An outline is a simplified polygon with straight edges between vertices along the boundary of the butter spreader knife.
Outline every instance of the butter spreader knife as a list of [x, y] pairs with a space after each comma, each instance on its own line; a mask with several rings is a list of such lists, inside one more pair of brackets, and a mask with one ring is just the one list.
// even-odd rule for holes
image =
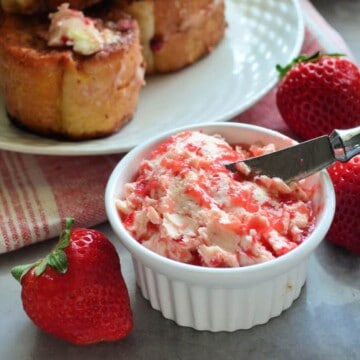
[[225, 167], [233, 172], [237, 172], [237, 164], [243, 162], [249, 167], [252, 173], [259, 175], [266, 175], [270, 177], [278, 177], [282, 179], [287, 183], [307, 177], [329, 166], [336, 161], [346, 162], [356, 155], [360, 153], [360, 126], [354, 128], [345, 130], [334, 130], [329, 136], [325, 135], [267, 154], [232, 163], [226, 164]]

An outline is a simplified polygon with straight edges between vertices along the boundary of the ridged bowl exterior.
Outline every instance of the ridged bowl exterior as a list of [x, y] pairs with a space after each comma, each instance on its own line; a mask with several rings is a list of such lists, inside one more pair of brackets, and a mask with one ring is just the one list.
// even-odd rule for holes
[[144, 297], [149, 300], [153, 308], [160, 311], [165, 318], [173, 320], [179, 325], [193, 328], [197, 330], [206, 330], [214, 332], [225, 331], [231, 332], [241, 329], [248, 329], [254, 326], [268, 322], [272, 318], [278, 316], [292, 305], [293, 301], [299, 296], [306, 279], [307, 267], [307, 260], [303, 261], [289, 271], [264, 281], [233, 288], [218, 286], [205, 286], [200, 283], [193, 282], [189, 279], [183, 281], [169, 277], [152, 270], [133, 258], [136, 275], [137, 283], [141, 290]]

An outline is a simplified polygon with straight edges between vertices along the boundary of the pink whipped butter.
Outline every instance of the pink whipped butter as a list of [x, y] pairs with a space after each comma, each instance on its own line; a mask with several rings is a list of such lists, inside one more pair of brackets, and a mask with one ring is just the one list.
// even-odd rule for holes
[[156, 148], [147, 159], [142, 161], [136, 180], [125, 185], [123, 198], [116, 200], [116, 205], [124, 225], [131, 235], [144, 246], [153, 251], [168, 258], [186, 263], [211, 267], [239, 267], [265, 262], [285, 254], [298, 246], [312, 229], [314, 222], [314, 217], [311, 201], [311, 190], [305, 188], [300, 181], [288, 185], [279, 178], [269, 178], [265, 176], [253, 176], [246, 166], [241, 167], [241, 173], [235, 174], [223, 167], [226, 163], [259, 155], [276, 150], [273, 145], [231, 146], [220, 136], [210, 136], [198, 131], [185, 131], [173, 136]]

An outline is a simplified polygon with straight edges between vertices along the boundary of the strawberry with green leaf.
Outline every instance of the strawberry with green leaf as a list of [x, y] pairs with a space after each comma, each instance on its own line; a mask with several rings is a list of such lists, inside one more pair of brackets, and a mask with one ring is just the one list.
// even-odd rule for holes
[[278, 109], [283, 119], [294, 133], [306, 140], [323, 135], [328, 135], [335, 129], [343, 129], [355, 127], [360, 125], [360, 72], [357, 65], [338, 54], [323, 55], [318, 52], [310, 56], [301, 55], [290, 64], [284, 67], [277, 66], [281, 79], [276, 94], [276, 101]]
[[18, 266], [12, 269], [12, 275], [21, 282], [22, 289], [21, 296], [24, 310], [33, 322], [44, 331], [75, 344], [89, 344], [104, 341], [114, 341], [128, 336], [133, 327], [133, 320], [128, 291], [121, 272], [119, 257], [113, 244], [99, 231], [82, 228], [72, 229], [73, 219], [66, 219], [66, 227], [53, 251], [43, 259], [29, 265]]

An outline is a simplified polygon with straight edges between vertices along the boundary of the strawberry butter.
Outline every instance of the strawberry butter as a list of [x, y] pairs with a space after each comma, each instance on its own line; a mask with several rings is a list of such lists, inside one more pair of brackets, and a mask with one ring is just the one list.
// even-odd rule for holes
[[49, 36], [48, 45], [51, 47], [56, 47], [71, 46], [75, 52], [84, 55], [91, 55], [103, 49], [106, 44], [113, 44], [121, 41], [121, 33], [107, 28], [100, 29], [96, 26], [96, 22], [90, 18], [85, 16], [81, 11], [74, 10], [69, 8], [69, 4], [65, 3], [59, 6], [58, 11], [49, 15], [51, 22], [49, 30]]
[[145, 247], [168, 258], [186, 263], [210, 267], [240, 267], [269, 261], [282, 255], [297, 247], [313, 228], [314, 217], [311, 200], [312, 190], [304, 187], [303, 182], [294, 182], [288, 185], [280, 179], [253, 175], [245, 165], [240, 169], [241, 173], [234, 174], [225, 168], [224, 164], [274, 151], [275, 147], [271, 144], [254, 144], [250, 146], [231, 146], [219, 135], [207, 135], [200, 131], [185, 131], [171, 137], [155, 149], [146, 160], [142, 161], [136, 178], [125, 186], [122, 199], [116, 199], [116, 205], [124, 225], [130, 234]]

